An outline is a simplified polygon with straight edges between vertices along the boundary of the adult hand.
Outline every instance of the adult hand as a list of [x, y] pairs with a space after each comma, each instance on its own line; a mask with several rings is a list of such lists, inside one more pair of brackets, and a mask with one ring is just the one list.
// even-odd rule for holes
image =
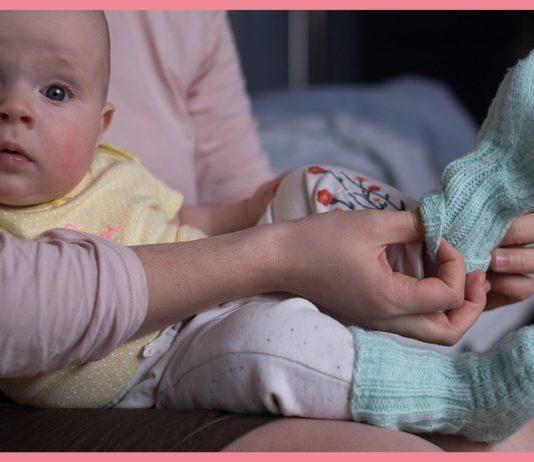
[[386, 247], [394, 243], [423, 241], [423, 229], [418, 213], [375, 211], [333, 212], [314, 215], [305, 218], [261, 226], [210, 238], [187, 242], [149, 245], [133, 247], [145, 270], [148, 284], [149, 305], [146, 318], [137, 335], [156, 330], [222, 302], [265, 292], [283, 291], [305, 297], [343, 321], [369, 328], [393, 332], [425, 341], [450, 345], [456, 342], [474, 322], [486, 303], [484, 273], [474, 272], [466, 278], [463, 258], [451, 245], [444, 243], [438, 253], [436, 276], [420, 280], [392, 271], [386, 255]]
[[486, 309], [491, 309], [523, 300], [534, 294], [534, 281], [526, 273], [534, 273], [534, 248], [525, 247], [526, 245], [534, 242], [534, 212], [517, 218], [512, 224], [500, 245], [492, 254], [491, 268], [487, 276], [491, 284], [491, 290], [488, 294]]
[[310, 299], [341, 321], [373, 329], [388, 331], [425, 341], [449, 345], [456, 343], [478, 317], [486, 303], [486, 285], [484, 272], [474, 272], [466, 278], [463, 256], [445, 241], [438, 252], [436, 276], [420, 280], [392, 271], [386, 256], [386, 246], [397, 243], [423, 241], [424, 231], [418, 212], [361, 211], [357, 212], [336, 212], [326, 213], [284, 223], [289, 229], [280, 239], [278, 262], [280, 280], [278, 284], [286, 290]]

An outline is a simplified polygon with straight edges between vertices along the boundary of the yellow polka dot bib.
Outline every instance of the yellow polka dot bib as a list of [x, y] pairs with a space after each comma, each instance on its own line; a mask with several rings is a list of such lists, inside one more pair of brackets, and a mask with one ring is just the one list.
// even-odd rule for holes
[[[32, 240], [46, 230], [53, 228], [66, 228], [88, 232], [124, 245], [131, 245], [172, 242], [184, 240], [180, 233], [190, 233], [192, 228], [183, 229], [169, 223], [176, 215], [183, 202], [183, 196], [150, 174], [133, 155], [111, 145], [101, 144], [89, 170], [80, 183], [66, 196], [47, 203], [26, 207], [0, 207], [0, 229], [20, 238]], [[204, 236], [201, 232], [197, 232], [196, 237]]]

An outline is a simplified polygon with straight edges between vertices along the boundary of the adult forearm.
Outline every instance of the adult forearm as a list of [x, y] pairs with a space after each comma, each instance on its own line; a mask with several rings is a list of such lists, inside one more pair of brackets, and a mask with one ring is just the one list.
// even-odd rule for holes
[[277, 225], [254, 228], [216, 237], [181, 243], [148, 245], [132, 247], [144, 267], [148, 283], [149, 305], [147, 316], [138, 334], [142, 334], [186, 318], [217, 304], [242, 297], [275, 290], [279, 288], [276, 282], [276, 242], [280, 229]]
[[146, 279], [141, 265], [132, 251], [91, 235], [65, 230], [53, 230], [34, 241], [22, 241], [0, 232], [0, 312], [2, 321], [0, 325], [0, 377], [30, 375], [63, 367], [74, 362], [84, 362], [104, 357], [134, 334], [144, 318], [147, 307]]

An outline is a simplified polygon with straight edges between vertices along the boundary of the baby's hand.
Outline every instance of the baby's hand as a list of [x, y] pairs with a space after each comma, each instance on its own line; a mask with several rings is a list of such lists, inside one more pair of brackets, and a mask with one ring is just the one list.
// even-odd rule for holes
[[250, 198], [246, 199], [245, 204], [245, 208], [249, 223], [253, 226], [257, 223], [265, 211], [269, 203], [275, 195], [279, 185], [284, 178], [289, 172], [285, 172], [273, 179], [261, 185]]

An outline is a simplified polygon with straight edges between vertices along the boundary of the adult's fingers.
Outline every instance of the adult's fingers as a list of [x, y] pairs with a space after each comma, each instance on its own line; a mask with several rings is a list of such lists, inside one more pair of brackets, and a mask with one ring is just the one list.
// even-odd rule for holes
[[416, 242], [420, 242], [424, 240], [424, 227], [419, 213], [419, 209], [401, 212], [395, 211], [372, 211], [366, 212], [373, 220], [371, 224], [373, 231], [373, 236], [380, 241], [381, 244], [390, 244]]
[[530, 214], [523, 215], [515, 219], [504, 237], [500, 245], [508, 246], [509, 245], [526, 244], [534, 242], [534, 213], [528, 213]]
[[486, 296], [485, 277], [483, 272], [475, 271], [467, 276], [465, 288], [465, 300], [458, 309], [418, 315], [407, 315], [380, 321], [379, 329], [418, 339], [422, 341], [450, 346], [456, 343], [475, 322], [483, 310], [486, 303]]
[[451, 329], [456, 332], [457, 337], [454, 343], [460, 339], [463, 335], [476, 321], [485, 307], [487, 299], [487, 292], [490, 286], [486, 282], [486, 274], [481, 271], [476, 271], [469, 274], [466, 279], [465, 292], [465, 300], [463, 304], [459, 309], [450, 311], [446, 313]]
[[428, 313], [459, 308], [464, 299], [465, 277], [465, 264], [462, 255], [450, 244], [443, 239], [436, 258], [436, 277], [427, 278], [420, 280], [398, 273], [393, 273], [389, 292], [395, 296], [392, 302], [397, 309], [397, 315], [408, 314]]
[[501, 308], [510, 305], [521, 300], [515, 299], [498, 292], [490, 291], [488, 294], [487, 303], [485, 309], [486, 311], [490, 311], [497, 308]]
[[526, 275], [520, 274], [500, 274], [489, 272], [487, 277], [491, 285], [491, 291], [488, 295], [486, 307], [487, 310], [511, 304], [526, 299], [534, 294], [534, 280]]
[[507, 273], [534, 273], [534, 248], [526, 247], [519, 247], [513, 248], [509, 247], [507, 248], [498, 248], [492, 252], [491, 269], [496, 272]]

